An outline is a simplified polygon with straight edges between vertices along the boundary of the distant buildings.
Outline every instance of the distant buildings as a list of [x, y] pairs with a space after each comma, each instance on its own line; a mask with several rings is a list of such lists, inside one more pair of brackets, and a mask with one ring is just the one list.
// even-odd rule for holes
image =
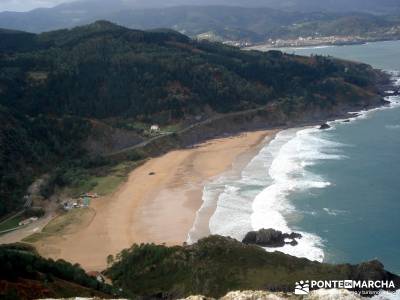
[[301, 36], [297, 38], [289, 39], [278, 39], [274, 40], [270, 38], [263, 46], [266, 47], [278, 48], [283, 47], [298, 47], [307, 46], [330, 45], [336, 45], [358, 43], [363, 42], [365, 38], [358, 36], [322, 36], [316, 31], [313, 36], [309, 36], [305, 37]]
[[97, 198], [100, 196], [96, 193], [85, 193], [78, 199], [71, 199], [67, 201], [66, 201], [62, 204], [62, 208], [66, 211], [68, 211], [75, 208], [84, 208], [89, 207], [91, 199], [96, 198]]
[[224, 41], [223, 44], [229, 45], [231, 46], [240, 47], [240, 48], [252, 46], [252, 43], [251, 43], [247, 41]]

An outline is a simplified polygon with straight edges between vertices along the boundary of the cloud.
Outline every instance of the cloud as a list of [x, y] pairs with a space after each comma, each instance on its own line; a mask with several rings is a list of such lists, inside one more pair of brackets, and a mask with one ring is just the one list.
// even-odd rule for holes
[[51, 7], [59, 4], [61, 3], [74, 1], [72, 0], [0, 0], [0, 11], [27, 11], [31, 10], [35, 8], [44, 7]]

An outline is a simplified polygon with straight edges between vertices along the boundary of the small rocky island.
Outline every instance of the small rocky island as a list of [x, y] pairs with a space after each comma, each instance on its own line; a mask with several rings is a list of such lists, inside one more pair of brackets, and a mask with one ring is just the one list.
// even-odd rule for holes
[[322, 124], [319, 128], [321, 130], [325, 130], [331, 128], [331, 126], [326, 123]]
[[264, 247], [282, 247], [287, 244], [294, 246], [296, 246], [298, 243], [296, 239], [302, 238], [302, 235], [298, 233], [283, 233], [279, 231], [272, 229], [259, 229], [261, 230], [248, 232], [245, 237], [242, 241], [245, 244], [255, 244]]

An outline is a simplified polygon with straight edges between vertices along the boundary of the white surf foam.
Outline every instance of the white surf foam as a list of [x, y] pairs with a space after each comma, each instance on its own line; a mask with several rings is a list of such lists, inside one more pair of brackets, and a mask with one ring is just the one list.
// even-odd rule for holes
[[323, 209], [328, 215], [335, 216], [345, 214], [348, 212], [342, 210], [338, 210], [326, 208], [323, 208]]
[[[291, 229], [288, 223], [288, 217], [297, 213], [293, 205], [288, 198], [291, 193], [311, 189], [319, 189], [328, 187], [332, 183], [309, 171], [306, 168], [313, 165], [319, 160], [346, 159], [341, 150], [345, 145], [329, 140], [329, 130], [322, 131], [316, 128], [307, 128], [305, 129], [291, 129], [282, 131], [265, 147], [252, 160], [241, 173], [239, 177], [222, 176], [206, 185], [203, 195], [203, 205], [199, 211], [193, 227], [188, 236], [188, 242], [192, 243], [203, 236], [198, 236], [197, 225], [202, 216], [202, 213], [213, 207], [215, 211], [209, 221], [209, 228], [211, 233], [227, 236], [242, 240], [247, 232], [264, 228], [272, 228], [286, 232], [296, 231], [304, 236], [298, 240], [299, 244], [295, 246], [287, 245], [280, 248], [266, 248], [267, 251], [280, 251], [294, 256], [305, 257], [311, 260], [324, 261], [323, 241], [316, 234]], [[365, 118], [374, 111], [391, 108], [400, 105], [400, 96], [389, 96], [385, 98], [391, 103], [384, 107], [356, 112], [356, 116], [347, 119], [351, 122]], [[337, 124], [341, 123], [345, 120], [336, 120], [329, 123], [333, 131]], [[326, 209], [326, 213], [340, 213]]]
[[[339, 151], [340, 147], [344, 145], [330, 141], [322, 137], [322, 133], [319, 129], [313, 128], [282, 131], [267, 148], [272, 154], [274, 159], [268, 172], [273, 183], [262, 191], [255, 199], [253, 203], [252, 225], [255, 230], [263, 228], [272, 228], [286, 232], [292, 232], [287, 223], [287, 216], [295, 212], [294, 208], [287, 198], [293, 192], [311, 189], [328, 187], [331, 183], [318, 176], [306, 170], [306, 167], [312, 165], [318, 160], [341, 159], [346, 158]], [[313, 234], [304, 232], [300, 232], [303, 236], [298, 245], [296, 246], [287, 245], [277, 250], [285, 253], [301, 257], [306, 257], [312, 260], [322, 261], [324, 257], [322, 246], [322, 240], [317, 236]], [[266, 249], [269, 251], [274, 251], [277, 249]]]
[[386, 125], [385, 127], [390, 130], [400, 130], [400, 124], [395, 124], [397, 125]]
[[[339, 149], [342, 145], [323, 138], [316, 133], [321, 131], [315, 128], [291, 129], [280, 132], [243, 170], [239, 179], [233, 180], [225, 178], [217, 184], [224, 185], [223, 191], [216, 199], [216, 209], [209, 222], [209, 227], [212, 234], [218, 234], [235, 238], [241, 240], [248, 231], [264, 228], [272, 228], [286, 232], [293, 232], [286, 220], [289, 215], [296, 213], [295, 209], [287, 198], [291, 192], [316, 188], [325, 188], [331, 183], [306, 170], [307, 166], [313, 165], [317, 160], [334, 159], [341, 159], [345, 157], [340, 153]], [[314, 234], [299, 231], [303, 236], [298, 245], [294, 246], [289, 245], [279, 248], [265, 249], [269, 251], [280, 251], [300, 257], [306, 257], [312, 260], [322, 261], [324, 257], [322, 246], [322, 240]], [[204, 202], [207, 196], [205, 193]]]
[[346, 122], [355, 122], [355, 121], [367, 119], [372, 116], [373, 113], [379, 111], [395, 108], [400, 106], [400, 96], [388, 96], [384, 98], [384, 99], [389, 102], [387, 105], [382, 106], [366, 110], [355, 111], [353, 112], [349, 112], [350, 115], [354, 115], [348, 118], [344, 119], [339, 119], [327, 122], [331, 127], [331, 129], [334, 129], [336, 125]]
[[311, 46], [295, 47], [289, 47], [291, 48], [285, 47], [281, 49], [290, 50], [310, 50], [323, 49], [335, 47], [334, 45], [322, 45], [320, 46]]
[[203, 191], [202, 198], [203, 202], [201, 207], [196, 213], [195, 221], [191, 229], [188, 234], [187, 243], [191, 244], [195, 242], [199, 239], [204, 237], [205, 232], [208, 228], [201, 228], [205, 226], [204, 224], [208, 222], [209, 215], [212, 214], [212, 210], [215, 208], [218, 197], [223, 191], [224, 186], [224, 182], [227, 180], [227, 176], [220, 176], [214, 180], [204, 186]]
[[[393, 95], [389, 95], [384, 98], [389, 104], [374, 108], [357, 111], [349, 112], [350, 116], [349, 118], [334, 120], [326, 123], [331, 126], [331, 129], [334, 129], [336, 125], [344, 122], [344, 121], [348, 122], [352, 122], [365, 119], [371, 117], [373, 113], [378, 111], [390, 109], [400, 106], [400, 96]], [[400, 71], [385, 71], [392, 76], [392, 81], [395, 86], [400, 86]], [[393, 91], [386, 91], [387, 93], [390, 92], [395, 92]]]
[[235, 180], [227, 180], [223, 182], [224, 186], [223, 192], [219, 195], [215, 212], [211, 218], [209, 223], [209, 227], [212, 234], [218, 234], [226, 236], [230, 236], [239, 240], [242, 240], [245, 234], [253, 229], [251, 224], [252, 206], [253, 200], [262, 189], [271, 182], [266, 173], [273, 159], [270, 153], [263, 148], [242, 171], [239, 178]]
[[[322, 137], [322, 131], [316, 128], [282, 130], [266, 147], [260, 151], [244, 169], [238, 178], [223, 176], [206, 185], [203, 196], [203, 207], [199, 210], [197, 219], [201, 218], [202, 211], [206, 211], [210, 206], [214, 205], [215, 211], [209, 222], [210, 233], [231, 237], [242, 240], [247, 232], [264, 228], [272, 228], [289, 233], [295, 231], [301, 233], [303, 237], [298, 240], [299, 244], [295, 246], [287, 245], [280, 248], [266, 248], [267, 251], [280, 251], [294, 256], [305, 257], [312, 260], [323, 261], [324, 256], [322, 240], [317, 235], [292, 229], [287, 222], [287, 218], [292, 214], [296, 214], [295, 208], [287, 198], [293, 191], [302, 191], [315, 188], [327, 188], [331, 183], [305, 169], [320, 160], [345, 158], [339, 150], [344, 145], [331, 141]], [[188, 236], [188, 242], [193, 244], [199, 237], [196, 231], [197, 220]]]
[[[187, 243], [191, 243], [195, 242], [200, 238], [204, 237], [204, 230], [200, 230], [201, 224], [207, 221], [209, 229], [212, 234], [218, 234], [232, 237], [241, 240], [246, 233], [252, 230], [250, 217], [252, 213], [251, 205], [252, 201], [259, 191], [268, 184], [268, 179], [265, 174], [272, 159], [269, 153], [264, 153], [261, 151], [258, 155], [254, 157], [248, 165], [237, 175], [231, 173], [223, 175], [206, 184], [203, 193], [203, 204], [198, 212], [193, 226], [188, 235]], [[215, 210], [209, 219], [210, 207]]]

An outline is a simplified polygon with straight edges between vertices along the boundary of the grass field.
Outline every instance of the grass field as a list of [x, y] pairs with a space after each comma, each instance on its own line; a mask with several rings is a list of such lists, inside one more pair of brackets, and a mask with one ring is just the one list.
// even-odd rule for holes
[[80, 209], [74, 209], [68, 212], [62, 214], [58, 216], [51, 221], [43, 228], [42, 232], [33, 234], [24, 239], [23, 238], [23, 242], [34, 243], [46, 237], [71, 233], [85, 225], [90, 223], [95, 214], [95, 210], [88, 208], [84, 208]]
[[21, 215], [7, 220], [1, 223], [0, 224], [0, 232], [3, 231], [9, 230], [14, 228], [18, 227], [19, 222], [20, 222], [25, 218]]
[[[133, 162], [129, 161], [121, 163], [99, 173], [100, 174], [107, 174], [103, 176], [99, 175], [84, 174], [82, 177], [80, 173], [76, 175], [80, 177], [77, 184], [65, 188], [64, 193], [70, 197], [78, 197], [83, 194], [89, 192], [96, 193], [100, 196], [105, 196], [111, 194], [116, 191], [121, 184], [126, 180], [130, 172], [141, 163], [137, 161]], [[55, 218], [39, 233], [35, 233], [22, 240], [28, 243], [34, 243], [47, 237], [71, 233], [75, 230], [81, 228], [95, 216], [95, 210], [88, 208], [84, 208], [80, 209], [74, 209], [68, 212], [65, 212]]]
[[130, 172], [142, 162], [136, 162], [128, 161], [119, 164], [108, 169], [102, 171], [98, 173], [94, 172], [88, 174], [80, 175], [81, 176], [80, 180], [76, 183], [64, 189], [66, 194], [72, 197], [78, 197], [83, 194], [89, 192], [96, 193], [101, 196], [105, 196], [111, 194], [116, 191], [119, 186], [126, 180]]

